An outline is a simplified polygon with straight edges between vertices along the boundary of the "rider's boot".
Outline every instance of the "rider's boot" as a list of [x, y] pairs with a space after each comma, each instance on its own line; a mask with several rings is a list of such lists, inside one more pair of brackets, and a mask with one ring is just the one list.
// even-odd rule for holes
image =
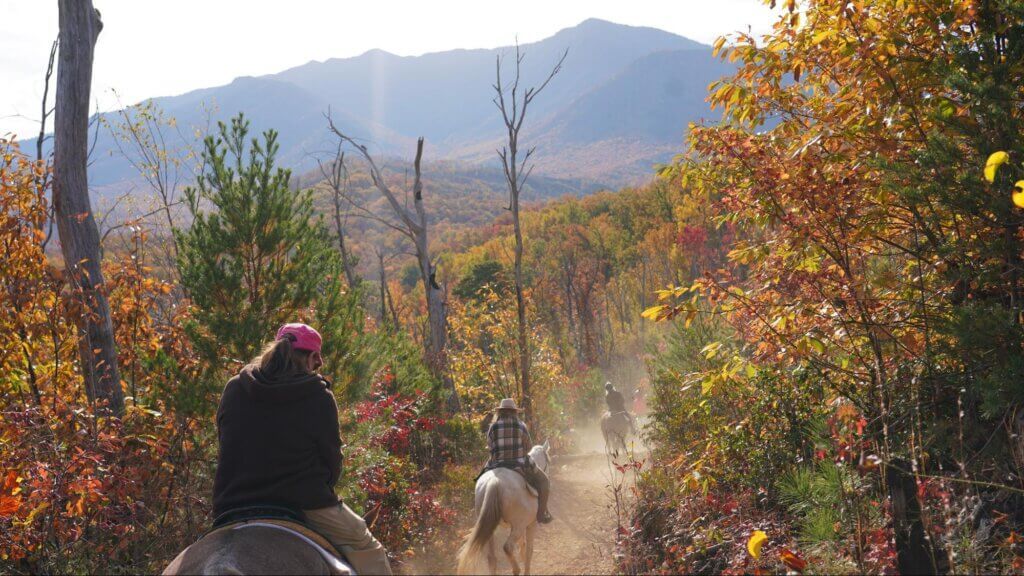
[[535, 467], [530, 473], [528, 479], [531, 485], [538, 490], [538, 509], [536, 519], [538, 523], [543, 524], [550, 523], [553, 519], [548, 510], [547, 506], [550, 494], [550, 482], [545, 472]]

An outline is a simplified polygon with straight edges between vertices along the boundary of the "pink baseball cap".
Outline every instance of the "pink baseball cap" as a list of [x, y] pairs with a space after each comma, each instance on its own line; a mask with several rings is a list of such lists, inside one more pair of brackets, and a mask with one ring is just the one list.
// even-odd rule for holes
[[303, 323], [290, 323], [282, 326], [277, 333], [276, 339], [280, 340], [286, 337], [291, 337], [294, 349], [316, 352], [320, 352], [322, 343], [321, 335], [313, 328]]

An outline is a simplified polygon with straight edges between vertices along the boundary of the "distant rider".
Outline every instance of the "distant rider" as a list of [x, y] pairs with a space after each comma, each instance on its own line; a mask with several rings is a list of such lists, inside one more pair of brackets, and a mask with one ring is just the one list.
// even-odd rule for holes
[[528, 453], [532, 443], [530, 434], [526, 425], [518, 417], [519, 410], [513, 398], [502, 399], [496, 411], [498, 416], [490, 425], [487, 432], [487, 440], [490, 453], [490, 457], [485, 470], [502, 467], [520, 470], [529, 485], [538, 491], [538, 501], [537, 522], [541, 524], [549, 523], [553, 519], [549, 513], [547, 507], [550, 491], [550, 482], [544, 471], [537, 467]]
[[639, 416], [646, 414], [646, 401], [644, 393], [640, 388], [634, 389], [633, 398], [633, 413]]
[[606, 382], [605, 387], [606, 392], [605, 399], [610, 415], [613, 416], [618, 413], [622, 413], [627, 419], [630, 425], [631, 430], [635, 431], [634, 421], [632, 415], [626, 410], [624, 396], [614, 386], [611, 382]]

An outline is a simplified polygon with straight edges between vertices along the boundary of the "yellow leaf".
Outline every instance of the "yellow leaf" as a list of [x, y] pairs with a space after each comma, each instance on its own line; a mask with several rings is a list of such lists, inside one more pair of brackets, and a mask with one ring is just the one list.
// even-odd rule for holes
[[817, 45], [823, 42], [833, 36], [833, 30], [824, 30], [814, 35], [811, 41], [812, 45]]
[[825, 350], [825, 346], [823, 342], [814, 338], [808, 338], [808, 343], [813, 350], [819, 354], [824, 354]]
[[984, 170], [984, 177], [989, 183], [994, 182], [997, 169], [1009, 159], [1009, 155], [1004, 151], [997, 151], [990, 155], [986, 162]]
[[713, 46], [713, 50], [712, 55], [713, 57], [718, 55], [724, 45], [726, 41], [726, 37], [721, 35], [715, 42]]
[[719, 350], [722, 346], [722, 342], [712, 342], [704, 347], [701, 351], [705, 356], [706, 359], [711, 359], [716, 356]]
[[748, 541], [747, 546], [748, 553], [755, 559], [759, 559], [762, 547], [768, 539], [766, 533], [760, 530], [755, 530]]
[[38, 514], [45, 510], [50, 506], [50, 502], [44, 502], [31, 511], [24, 521], [24, 525], [28, 525], [32, 523]]
[[663, 305], [657, 305], [648, 308], [642, 312], [641, 317], [653, 320], [657, 320], [661, 313], [668, 307]]
[[1015, 184], [1014, 189], [1012, 195], [1012, 200], [1014, 204], [1019, 208], [1024, 208], [1024, 180], [1020, 180]]

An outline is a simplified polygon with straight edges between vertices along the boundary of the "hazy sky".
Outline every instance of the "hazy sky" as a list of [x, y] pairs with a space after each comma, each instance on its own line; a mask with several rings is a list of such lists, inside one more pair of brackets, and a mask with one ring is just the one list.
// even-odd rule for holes
[[[403, 56], [460, 48], [490, 48], [512, 44], [517, 36], [522, 43], [537, 41], [593, 16], [623, 24], [657, 27], [709, 44], [721, 34], [750, 29], [757, 35], [769, 30], [775, 15], [759, 0], [523, 0], [504, 3], [482, 0], [372, 1], [282, 0], [93, 0], [105, 23], [96, 48], [92, 95], [102, 111], [117, 107], [118, 99], [127, 105], [149, 97], [179, 94], [197, 88], [224, 85], [237, 76], [269, 74], [313, 60], [354, 56], [376, 47]], [[0, 0], [0, 135], [15, 132], [21, 139], [37, 133], [44, 73], [50, 45], [57, 34], [57, 0]]]

